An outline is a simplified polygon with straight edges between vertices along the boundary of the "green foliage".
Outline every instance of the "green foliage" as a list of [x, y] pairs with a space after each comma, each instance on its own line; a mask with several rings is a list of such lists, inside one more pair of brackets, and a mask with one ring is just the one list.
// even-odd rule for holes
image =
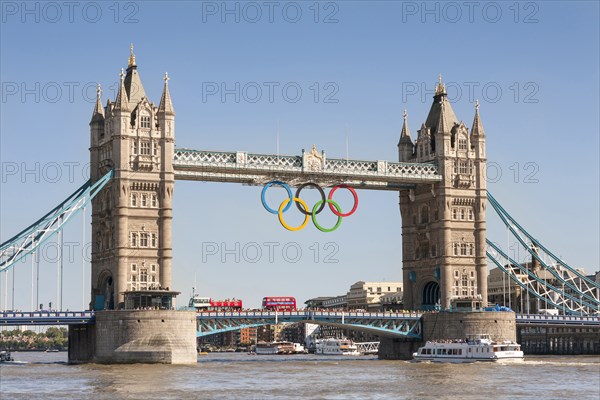
[[64, 350], [68, 345], [68, 332], [66, 328], [49, 327], [46, 332], [41, 333], [37, 333], [31, 330], [22, 331], [17, 329], [8, 331], [0, 331], [0, 349], [19, 350], [38, 350], [55, 349]]

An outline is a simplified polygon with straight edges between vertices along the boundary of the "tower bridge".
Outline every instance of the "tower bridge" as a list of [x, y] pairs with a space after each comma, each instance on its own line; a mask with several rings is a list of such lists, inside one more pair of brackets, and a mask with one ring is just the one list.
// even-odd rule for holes
[[[39, 220], [0, 246], [0, 271], [6, 271], [63, 229], [72, 214], [91, 202], [92, 214], [91, 284], [90, 323], [79, 326], [69, 338], [75, 349], [71, 361], [132, 362], [195, 362], [195, 343], [187, 343], [200, 332], [234, 328], [241, 320], [249, 324], [270, 322], [272, 316], [198, 316], [190, 311], [170, 311], [176, 292], [172, 286], [172, 209], [175, 180], [226, 182], [261, 185], [277, 179], [295, 187], [310, 181], [325, 186], [346, 185], [359, 189], [398, 191], [402, 229], [402, 261], [405, 309], [418, 310], [452, 310], [485, 306], [487, 301], [487, 259], [499, 266], [512, 265], [504, 271], [512, 279], [539, 299], [566, 312], [589, 314], [600, 311], [600, 286], [556, 257], [517, 223], [486, 190], [486, 136], [476, 103], [471, 129], [455, 115], [440, 76], [429, 113], [413, 141], [406, 111], [398, 145], [399, 161], [332, 159], [315, 147], [296, 156], [248, 153], [243, 151], [218, 152], [175, 148], [175, 113], [169, 90], [169, 77], [165, 73], [162, 96], [158, 105], [147, 99], [132, 47], [126, 71], [121, 70], [119, 88], [115, 99], [103, 102], [99, 85], [90, 123], [91, 180], [85, 186]], [[393, 336], [429, 338], [463, 336], [473, 330], [488, 328], [507, 339], [515, 339], [515, 318], [508, 313], [436, 314], [423, 314], [422, 319], [354, 316], [297, 315], [301, 318], [313, 317], [317, 321], [388, 333]], [[486, 210], [489, 203], [505, 224], [541, 267], [551, 270], [564, 287], [543, 285], [531, 276], [523, 283], [513, 269], [528, 270], [486, 240]], [[381, 342], [380, 348], [386, 355], [413, 352], [400, 342]], [[160, 349], [144, 347], [143, 343], [164, 343]], [[134, 310], [147, 307], [164, 309], [156, 312]]]

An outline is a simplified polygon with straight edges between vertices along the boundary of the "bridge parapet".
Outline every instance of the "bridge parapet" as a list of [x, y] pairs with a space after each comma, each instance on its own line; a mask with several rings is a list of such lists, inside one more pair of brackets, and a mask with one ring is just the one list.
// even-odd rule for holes
[[596, 326], [600, 326], [600, 316], [582, 316], [560, 315], [530, 314], [516, 314], [516, 324], [524, 324], [535, 325], [539, 324], [548, 325], [573, 325]]
[[94, 311], [44, 311], [26, 312], [6, 311], [0, 313], [0, 325], [63, 325], [86, 324], [94, 323]]

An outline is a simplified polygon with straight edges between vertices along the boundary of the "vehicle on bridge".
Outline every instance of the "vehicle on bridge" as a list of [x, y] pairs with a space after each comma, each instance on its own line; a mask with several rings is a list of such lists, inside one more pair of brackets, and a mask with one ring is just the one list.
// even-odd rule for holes
[[199, 295], [193, 295], [190, 299], [188, 306], [191, 308], [193, 307], [197, 312], [212, 311], [239, 311], [243, 309], [243, 305], [242, 300], [237, 299], [215, 300], [211, 298], [207, 297], [203, 297]]
[[272, 297], [268, 296], [263, 298], [262, 306], [264, 310], [273, 311], [296, 311], [296, 299], [293, 297]]
[[509, 341], [496, 342], [492, 341], [489, 335], [485, 334], [468, 335], [466, 340], [454, 340], [428, 341], [425, 346], [419, 348], [417, 352], [413, 354], [414, 360], [419, 361], [443, 362], [458, 363], [466, 363], [480, 361], [523, 360], [524, 355], [519, 344]]

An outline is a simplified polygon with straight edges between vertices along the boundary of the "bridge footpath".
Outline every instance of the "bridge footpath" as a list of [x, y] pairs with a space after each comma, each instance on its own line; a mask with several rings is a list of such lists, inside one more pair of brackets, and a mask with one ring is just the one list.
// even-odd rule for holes
[[[306, 310], [290, 312], [258, 311], [226, 312], [202, 312], [196, 314], [197, 324], [197, 336], [201, 337], [248, 327], [287, 322], [300, 322], [336, 326], [342, 328], [367, 332], [386, 337], [417, 342], [422, 340], [423, 332], [422, 323], [424, 314], [418, 313], [315, 311]], [[516, 314], [516, 337], [526, 354], [600, 354], [600, 316], [587, 316]], [[26, 312], [6, 311], [0, 313], [0, 327], [19, 326], [42, 326], [67, 325], [73, 326], [95, 324], [95, 311], [44, 311]]]

